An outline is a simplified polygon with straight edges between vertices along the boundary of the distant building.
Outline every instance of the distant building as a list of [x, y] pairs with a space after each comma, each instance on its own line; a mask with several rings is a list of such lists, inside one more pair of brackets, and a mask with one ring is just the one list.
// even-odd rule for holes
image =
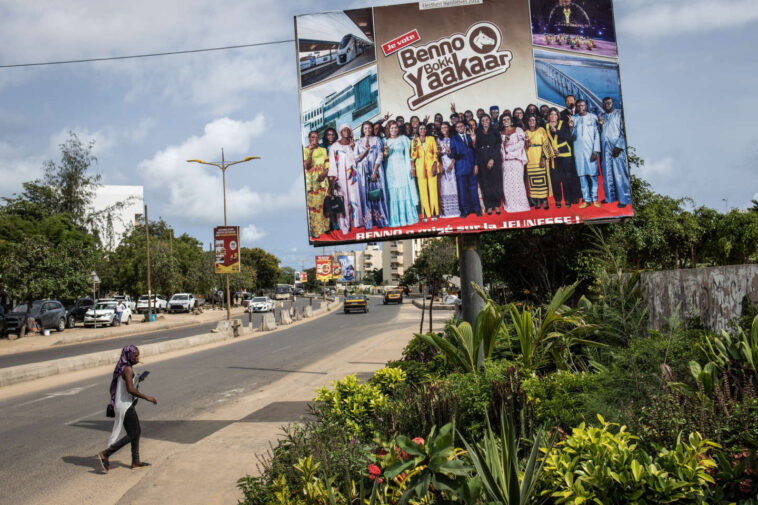
[[96, 190], [91, 207], [93, 211], [97, 212], [112, 208], [112, 212], [101, 220], [103, 226], [99, 230], [104, 246], [108, 249], [115, 249], [128, 228], [136, 224], [144, 212], [143, 186], [103, 185]]
[[346, 251], [337, 251], [334, 253], [335, 257], [342, 256], [353, 257], [357, 282], [366, 282], [366, 276], [370, 274], [373, 270], [382, 268], [382, 250], [376, 243], [368, 243], [364, 250]]
[[406, 270], [412, 266], [416, 259], [420, 254], [424, 243], [431, 239], [406, 239], [383, 243], [382, 254], [383, 282], [388, 285], [398, 286], [401, 279]]

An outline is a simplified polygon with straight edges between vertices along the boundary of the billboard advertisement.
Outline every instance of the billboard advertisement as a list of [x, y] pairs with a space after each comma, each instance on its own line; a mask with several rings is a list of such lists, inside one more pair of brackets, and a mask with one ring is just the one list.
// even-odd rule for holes
[[308, 275], [306, 271], [304, 271], [300, 273], [300, 282], [303, 283], [307, 283], [308, 281]]
[[425, 9], [414, 3], [306, 15], [294, 18], [299, 55], [301, 134], [310, 244], [323, 245], [573, 224], [596, 220], [604, 221], [633, 216], [612, 0], [482, 0], [479, 4]]
[[338, 258], [332, 258], [332, 278], [338, 280], [342, 279], [342, 268]]
[[222, 226], [214, 228], [215, 274], [231, 274], [240, 273], [240, 253], [239, 249], [240, 239], [240, 230], [239, 226]]
[[338, 259], [341, 269], [341, 275], [339, 279], [340, 282], [356, 282], [356, 274], [354, 262], [354, 256], [344, 255], [339, 255]]
[[332, 279], [332, 257], [328, 255], [321, 255], [315, 257], [316, 263], [316, 279], [319, 281], [324, 282], [328, 281]]

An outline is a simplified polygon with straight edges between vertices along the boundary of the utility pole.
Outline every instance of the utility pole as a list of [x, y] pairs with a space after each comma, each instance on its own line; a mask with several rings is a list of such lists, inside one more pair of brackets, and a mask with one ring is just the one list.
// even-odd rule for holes
[[477, 316], [484, 306], [484, 302], [478, 295], [471, 284], [473, 283], [483, 287], [483, 277], [480, 250], [480, 240], [478, 235], [459, 235], [457, 240], [458, 244], [459, 262], [461, 282], [461, 297], [463, 313], [463, 320], [469, 322], [473, 329]]
[[150, 257], [149, 238], [149, 228], [148, 211], [148, 207], [146, 204], [144, 207], [145, 233], [146, 239], [146, 251], [147, 273], [148, 301], [148, 308], [145, 319], [146, 322], [151, 322], [152, 318], [152, 305], [151, 282]]
[[[226, 192], [225, 177], [225, 172], [227, 168], [233, 165], [250, 161], [256, 159], [260, 159], [260, 157], [247, 157], [242, 160], [226, 163], [224, 155], [224, 150], [222, 147], [221, 151], [222, 155], [220, 164], [218, 163], [207, 162], [197, 159], [187, 160], [187, 162], [193, 162], [215, 166], [221, 169], [222, 173], [223, 199], [224, 222], [224, 226], [227, 226]], [[227, 316], [227, 320], [231, 320], [231, 315], [230, 306], [231, 308], [229, 275], [227, 272], [226, 277], [226, 294]]]

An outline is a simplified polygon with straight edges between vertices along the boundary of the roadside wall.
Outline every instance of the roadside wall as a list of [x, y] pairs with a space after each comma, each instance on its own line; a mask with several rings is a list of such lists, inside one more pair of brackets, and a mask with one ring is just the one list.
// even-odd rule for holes
[[744, 296], [749, 295], [754, 305], [758, 305], [758, 264], [749, 264], [693, 269], [687, 269], [652, 272], [645, 272], [640, 275], [640, 288], [649, 308], [650, 328], [659, 329], [664, 327], [666, 318], [671, 316], [680, 303], [680, 318], [699, 316], [704, 326], [716, 330], [725, 328], [729, 320], [739, 316], [741, 312], [741, 303]]

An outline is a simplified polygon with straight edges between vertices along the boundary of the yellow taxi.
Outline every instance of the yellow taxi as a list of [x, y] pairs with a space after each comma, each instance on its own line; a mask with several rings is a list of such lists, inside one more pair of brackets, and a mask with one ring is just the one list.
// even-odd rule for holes
[[402, 289], [392, 289], [385, 292], [383, 300], [383, 304], [386, 305], [390, 303], [396, 303], [403, 304], [403, 293]]
[[355, 294], [351, 294], [346, 296], [344, 304], [344, 312], [346, 313], [354, 311], [361, 311], [365, 313], [369, 312], [369, 304], [368, 299], [365, 295]]

